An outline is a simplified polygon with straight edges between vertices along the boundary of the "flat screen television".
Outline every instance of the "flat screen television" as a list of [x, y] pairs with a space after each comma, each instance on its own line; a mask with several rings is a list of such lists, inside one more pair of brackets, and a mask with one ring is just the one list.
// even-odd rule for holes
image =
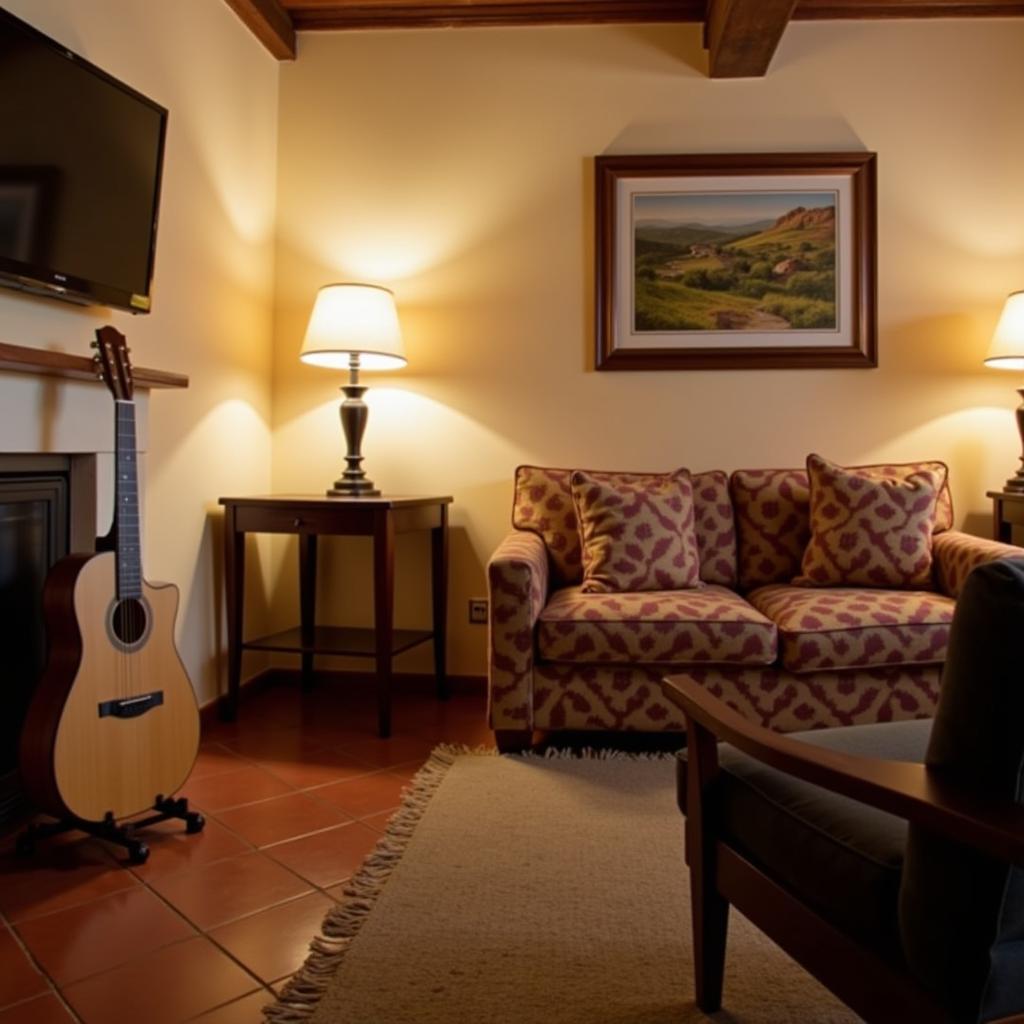
[[0, 284], [81, 303], [110, 305], [140, 313], [149, 312], [167, 114], [166, 110], [0, 8]]

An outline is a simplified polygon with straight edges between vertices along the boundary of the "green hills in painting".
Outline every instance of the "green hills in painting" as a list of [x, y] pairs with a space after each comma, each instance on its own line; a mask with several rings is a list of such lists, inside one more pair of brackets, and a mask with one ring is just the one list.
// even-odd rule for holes
[[836, 328], [835, 252], [836, 248], [835, 208], [831, 205], [811, 208], [798, 206], [775, 219], [732, 225], [678, 223], [662, 220], [639, 220], [634, 227], [634, 327], [636, 331], [736, 330], [763, 331]]

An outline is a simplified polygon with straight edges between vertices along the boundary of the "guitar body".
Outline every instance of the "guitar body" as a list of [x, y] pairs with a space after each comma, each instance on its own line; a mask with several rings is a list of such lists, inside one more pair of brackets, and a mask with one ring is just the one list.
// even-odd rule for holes
[[151, 808], [158, 795], [168, 797], [184, 784], [196, 757], [199, 739], [199, 715], [194, 691], [173, 641], [179, 591], [172, 585], [154, 585], [141, 580], [141, 593], [130, 601], [117, 600], [116, 553], [110, 552], [89, 556], [70, 555], [52, 568], [44, 593], [44, 608], [51, 653], [48, 665], [31, 704], [22, 735], [21, 764], [26, 787], [40, 809], [56, 817], [98, 822], [111, 813], [116, 820]]

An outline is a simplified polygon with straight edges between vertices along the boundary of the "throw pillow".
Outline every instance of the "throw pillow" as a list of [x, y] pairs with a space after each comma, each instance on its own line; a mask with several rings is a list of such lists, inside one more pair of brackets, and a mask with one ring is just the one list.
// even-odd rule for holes
[[813, 454], [806, 460], [810, 486], [811, 539], [802, 558], [802, 575], [792, 582], [801, 586], [860, 586], [884, 588], [929, 589], [932, 583], [932, 537], [938, 499], [946, 483], [945, 467], [882, 475], [877, 467], [845, 469]]
[[689, 589], [700, 586], [692, 484], [688, 470], [679, 470], [671, 474], [599, 473], [576, 471], [571, 476], [572, 497], [580, 527], [584, 576], [581, 590], [592, 593]]

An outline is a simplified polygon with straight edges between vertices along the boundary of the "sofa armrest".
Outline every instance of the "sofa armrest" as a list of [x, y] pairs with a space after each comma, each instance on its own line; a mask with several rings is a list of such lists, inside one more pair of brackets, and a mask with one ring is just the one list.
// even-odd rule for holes
[[546, 546], [538, 535], [525, 531], [515, 531], [504, 539], [492, 556], [488, 565], [488, 582], [490, 613], [488, 646], [489, 650], [489, 721], [493, 729], [524, 731], [533, 729], [533, 692], [534, 628], [547, 599], [549, 582], [549, 564]]
[[951, 529], [935, 535], [933, 542], [933, 557], [937, 583], [941, 591], [951, 597], [958, 598], [969, 573], [978, 565], [1001, 558], [1024, 556], [1024, 548], [981, 538]]

